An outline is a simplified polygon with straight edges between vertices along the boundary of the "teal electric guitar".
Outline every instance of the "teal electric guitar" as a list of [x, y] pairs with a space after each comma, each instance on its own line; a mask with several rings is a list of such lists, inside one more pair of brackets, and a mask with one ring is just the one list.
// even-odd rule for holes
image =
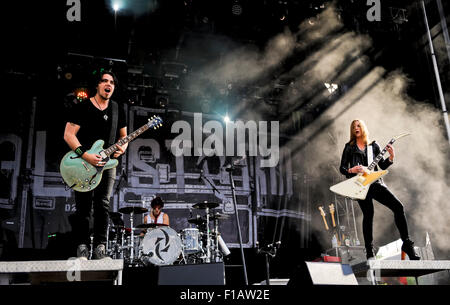
[[87, 152], [91, 154], [98, 154], [102, 157], [104, 162], [106, 162], [104, 166], [94, 166], [89, 163], [76, 154], [74, 151], [69, 151], [62, 159], [60, 163], [60, 173], [65, 183], [72, 189], [76, 191], [83, 192], [90, 191], [97, 187], [101, 180], [102, 176], [103, 170], [114, 168], [118, 165], [118, 160], [109, 158], [117, 151], [116, 144], [123, 145], [131, 141], [150, 128], [158, 129], [162, 124], [162, 119], [158, 116], [153, 116], [147, 123], [127, 136], [121, 139], [115, 144], [106, 149], [103, 149], [104, 141], [102, 140], [97, 140]]

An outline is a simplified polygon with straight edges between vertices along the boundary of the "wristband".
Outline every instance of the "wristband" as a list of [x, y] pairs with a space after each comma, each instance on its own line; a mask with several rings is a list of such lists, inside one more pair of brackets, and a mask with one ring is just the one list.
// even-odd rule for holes
[[77, 154], [77, 155], [81, 157], [85, 152], [86, 150], [82, 147], [84, 146], [80, 146], [78, 147], [73, 151]]

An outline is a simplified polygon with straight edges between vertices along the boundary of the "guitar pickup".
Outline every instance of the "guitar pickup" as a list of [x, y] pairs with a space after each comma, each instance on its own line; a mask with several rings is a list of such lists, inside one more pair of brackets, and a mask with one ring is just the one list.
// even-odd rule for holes
[[85, 162], [82, 161], [83, 166], [84, 166], [87, 171], [91, 171], [90, 170]]
[[104, 159], [106, 159], [108, 157], [106, 153], [103, 151], [102, 151], [98, 154]]

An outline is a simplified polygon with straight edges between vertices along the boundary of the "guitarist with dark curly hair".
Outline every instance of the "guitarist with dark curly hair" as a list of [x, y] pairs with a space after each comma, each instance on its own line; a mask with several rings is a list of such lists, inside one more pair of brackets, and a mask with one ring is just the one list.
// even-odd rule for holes
[[[64, 133], [64, 139], [71, 149], [82, 159], [97, 168], [104, 166], [107, 162], [98, 153], [88, 153], [87, 148], [100, 139], [112, 146], [117, 139], [121, 139], [127, 136], [127, 125], [125, 112], [122, 106], [110, 99], [118, 83], [116, 76], [112, 72], [102, 70], [98, 75], [96, 83], [96, 94], [92, 97], [75, 105], [68, 115]], [[77, 257], [88, 259], [89, 255], [90, 233], [90, 213], [93, 208], [93, 237], [94, 253], [93, 258], [98, 259], [106, 257], [106, 236], [110, 199], [116, 175], [116, 168], [103, 169], [103, 178], [94, 189], [87, 192], [75, 191], [76, 211], [73, 216], [72, 227], [72, 232], [78, 246], [77, 251]], [[117, 145], [117, 149], [111, 157], [116, 158], [125, 153], [128, 144]]]

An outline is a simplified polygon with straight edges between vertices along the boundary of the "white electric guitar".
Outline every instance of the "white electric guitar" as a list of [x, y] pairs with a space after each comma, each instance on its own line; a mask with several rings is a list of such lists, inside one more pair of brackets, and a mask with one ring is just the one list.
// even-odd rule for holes
[[[337, 194], [357, 200], [363, 200], [366, 198], [370, 185], [388, 173], [388, 170], [373, 171], [378, 163], [383, 157], [387, 150], [387, 144], [384, 149], [379, 153], [373, 161], [368, 167], [364, 167], [364, 173], [359, 173], [353, 177], [330, 187], [331, 191]], [[391, 139], [388, 144], [393, 144], [397, 140], [405, 136], [409, 135], [409, 133], [403, 133]]]

